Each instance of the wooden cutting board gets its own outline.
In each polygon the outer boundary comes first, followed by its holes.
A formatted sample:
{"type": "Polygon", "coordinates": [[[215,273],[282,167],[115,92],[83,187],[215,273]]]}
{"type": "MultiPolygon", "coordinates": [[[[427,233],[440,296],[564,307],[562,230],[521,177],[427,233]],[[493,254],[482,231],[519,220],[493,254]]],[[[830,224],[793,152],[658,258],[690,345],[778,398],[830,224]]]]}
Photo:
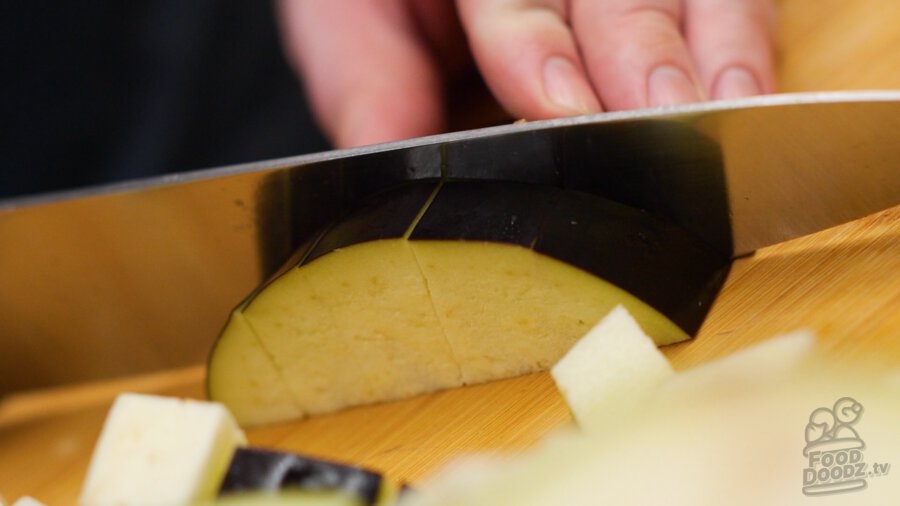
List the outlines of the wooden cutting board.
{"type": "MultiPolygon", "coordinates": [[[[867,356],[875,367],[900,367],[900,211],[898,207],[823,232],[771,247],[736,262],[720,296],[696,339],[664,349],[676,369],[684,369],[778,334],[802,327],[817,330],[822,347],[836,357],[867,356]]],[[[360,408],[321,418],[249,430],[251,444],[296,451],[360,464],[384,471],[396,481],[414,482],[456,455],[474,451],[510,451],[526,447],[571,419],[548,374],[537,374],[484,385],[453,390],[388,404],[360,408]]],[[[122,390],[203,398],[203,367],[196,367],[115,381],[68,387],[7,398],[0,406],[0,492],[8,501],[28,493],[52,505],[74,504],[94,445],[112,398],[122,390]]],[[[781,0],[778,64],[781,91],[900,88],[900,6],[896,0],[781,0]]]]}

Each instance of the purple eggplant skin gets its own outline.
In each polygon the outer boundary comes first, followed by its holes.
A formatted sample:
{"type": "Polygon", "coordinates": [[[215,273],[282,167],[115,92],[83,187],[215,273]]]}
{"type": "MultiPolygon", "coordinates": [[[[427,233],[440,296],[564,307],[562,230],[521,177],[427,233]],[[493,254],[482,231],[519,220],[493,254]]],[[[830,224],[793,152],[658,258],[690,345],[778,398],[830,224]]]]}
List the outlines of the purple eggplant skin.
{"type": "Polygon", "coordinates": [[[410,235],[410,240],[454,240],[496,242],[512,244],[530,248],[539,237],[542,225],[547,214],[552,211],[559,190],[551,186],[501,181],[447,181],[442,185],[437,194],[410,235]]]}
{"type": "Polygon", "coordinates": [[[255,448],[238,448],[234,455],[218,494],[223,495],[244,492],[274,492],[284,489],[298,489],[306,491],[338,491],[359,499],[363,505],[374,505],[378,499],[383,479],[379,473],[362,468],[295,454],[255,448]]]}
{"type": "Polygon", "coordinates": [[[440,181],[436,179],[424,179],[408,182],[373,193],[361,200],[351,209],[312,232],[307,233],[302,243],[282,264],[271,269],[272,274],[244,299],[237,307],[246,308],[263,291],[273,282],[290,270],[300,265],[304,265],[332,251],[364,242],[403,237],[427,203],[440,181]]]}
{"type": "Polygon", "coordinates": [[[337,249],[364,242],[403,237],[427,203],[438,184],[439,180],[421,180],[412,182],[380,192],[362,201],[349,213],[332,223],[310,250],[303,263],[308,263],[321,256],[337,249]]]}
{"type": "Polygon", "coordinates": [[[587,271],[629,292],[665,315],[689,335],[696,335],[730,270],[731,258],[690,231],[658,215],[592,194],[552,186],[502,181],[446,181],[409,236],[409,240],[454,240],[499,242],[519,245],[587,271]]]}
{"type": "MultiPolygon", "coordinates": [[[[552,185],[505,181],[451,179],[443,181],[433,179],[408,182],[371,196],[320,232],[301,258],[293,258],[286,267],[306,264],[337,249],[368,241],[407,237],[412,241],[442,240],[504,243],[518,245],[577,267],[613,284],[637,297],[667,317],[689,335],[696,335],[726,278],[732,262],[729,254],[690,230],[658,214],[593,194],[552,185]]],[[[245,301],[252,304],[255,293],[245,301]]]]}
{"type": "Polygon", "coordinates": [[[537,241],[533,245],[534,251],[557,259],[591,273],[621,288],[642,300],[670,319],[689,335],[696,335],[726,279],[733,260],[718,248],[684,228],[649,212],[586,193],[560,189],[551,213],[546,216],[537,241]]]}

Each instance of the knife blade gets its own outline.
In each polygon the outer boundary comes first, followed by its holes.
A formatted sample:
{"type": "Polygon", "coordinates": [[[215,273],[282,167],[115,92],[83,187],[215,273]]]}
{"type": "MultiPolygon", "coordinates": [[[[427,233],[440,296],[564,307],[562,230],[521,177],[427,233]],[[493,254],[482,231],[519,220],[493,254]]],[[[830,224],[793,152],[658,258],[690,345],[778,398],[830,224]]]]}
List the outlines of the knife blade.
{"type": "Polygon", "coordinates": [[[434,178],[507,180],[552,185],[592,193],[661,215],[689,230],[725,253],[739,257],[762,247],[843,223],[900,203],[900,92],[846,92],[782,95],[517,124],[167,176],[0,202],[0,393],[194,364],[203,360],[229,310],[317,230],[368,195],[413,180],[434,178]]]}

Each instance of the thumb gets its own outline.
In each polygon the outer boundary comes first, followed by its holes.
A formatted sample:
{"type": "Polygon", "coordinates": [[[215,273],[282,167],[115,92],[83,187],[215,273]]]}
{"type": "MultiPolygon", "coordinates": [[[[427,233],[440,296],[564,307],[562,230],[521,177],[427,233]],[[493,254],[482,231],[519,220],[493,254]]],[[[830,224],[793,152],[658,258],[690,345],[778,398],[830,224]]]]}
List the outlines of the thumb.
{"type": "Polygon", "coordinates": [[[411,18],[400,0],[361,0],[353,3],[352,9],[344,2],[279,0],[278,10],[284,48],[290,62],[304,80],[312,109],[322,128],[337,147],[349,147],[390,141],[440,132],[443,128],[444,116],[440,74],[427,49],[421,44],[411,18]]]}

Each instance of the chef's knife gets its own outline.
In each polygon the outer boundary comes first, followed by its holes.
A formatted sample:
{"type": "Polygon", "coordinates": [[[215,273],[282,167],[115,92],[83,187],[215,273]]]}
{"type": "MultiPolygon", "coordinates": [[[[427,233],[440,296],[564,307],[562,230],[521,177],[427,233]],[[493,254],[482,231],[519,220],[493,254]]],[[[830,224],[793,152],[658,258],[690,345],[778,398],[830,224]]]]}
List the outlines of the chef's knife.
{"type": "Polygon", "coordinates": [[[306,238],[366,196],[410,180],[431,178],[498,179],[555,185],[595,194],[652,212],[683,226],[727,254],[740,256],[755,249],[849,221],[900,203],[900,91],[785,95],[525,123],[162,177],[82,190],[0,201],[0,392],[191,364],[202,361],[230,308],[271,272],[306,238]]]}

